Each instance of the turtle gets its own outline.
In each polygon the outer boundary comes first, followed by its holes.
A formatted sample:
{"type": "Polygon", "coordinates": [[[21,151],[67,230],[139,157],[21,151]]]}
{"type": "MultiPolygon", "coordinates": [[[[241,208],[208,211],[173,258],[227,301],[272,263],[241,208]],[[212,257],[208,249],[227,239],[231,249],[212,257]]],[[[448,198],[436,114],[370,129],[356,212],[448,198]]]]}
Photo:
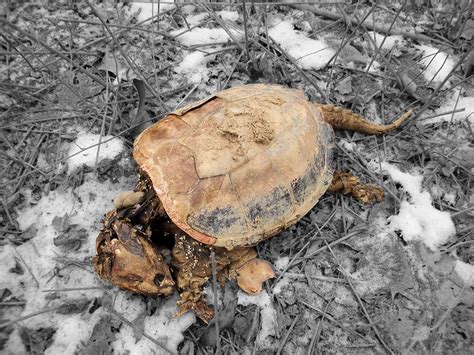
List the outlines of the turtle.
{"type": "Polygon", "coordinates": [[[203,299],[202,287],[215,272],[219,282],[236,279],[239,286],[248,293],[259,293],[263,282],[274,275],[271,264],[257,258],[254,246],[294,224],[311,210],[326,191],[342,191],[367,204],[383,199],[383,188],[363,183],[350,173],[334,171],[335,129],[348,129],[371,134],[384,134],[397,128],[409,118],[413,111],[407,112],[388,125],[374,124],[349,110],[331,105],[312,102],[306,99],[303,91],[272,84],[249,84],[225,90],[176,110],[142,132],[134,141],[133,156],[137,164],[139,177],[135,190],[121,195],[115,200],[115,208],[107,213],[96,241],[97,254],[92,261],[99,276],[122,288],[147,295],[170,295],[177,288],[180,292],[180,314],[192,309],[205,323],[212,319],[213,312],[203,299]]]}

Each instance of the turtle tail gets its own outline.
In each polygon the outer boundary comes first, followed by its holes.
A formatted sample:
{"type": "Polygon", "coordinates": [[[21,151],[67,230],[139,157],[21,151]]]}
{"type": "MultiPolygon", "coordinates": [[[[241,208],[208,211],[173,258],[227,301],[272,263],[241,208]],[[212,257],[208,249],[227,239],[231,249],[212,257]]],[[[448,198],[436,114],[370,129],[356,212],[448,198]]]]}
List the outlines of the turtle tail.
{"type": "Polygon", "coordinates": [[[333,128],[351,130],[368,134],[385,134],[399,127],[414,113],[411,109],[391,123],[386,125],[381,125],[373,123],[362,117],[350,110],[338,107],[328,104],[326,105],[318,105],[318,107],[321,111],[323,120],[330,124],[333,128]]]}

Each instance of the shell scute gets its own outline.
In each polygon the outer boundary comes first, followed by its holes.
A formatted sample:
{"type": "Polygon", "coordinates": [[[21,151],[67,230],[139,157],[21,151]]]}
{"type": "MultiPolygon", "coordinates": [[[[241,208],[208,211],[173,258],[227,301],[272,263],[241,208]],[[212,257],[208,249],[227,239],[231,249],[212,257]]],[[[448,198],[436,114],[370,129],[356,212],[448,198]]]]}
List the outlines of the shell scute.
{"type": "Polygon", "coordinates": [[[322,121],[320,110],[304,98],[303,92],[274,85],[254,84],[226,90],[177,111],[143,132],[135,143],[134,157],[139,165],[150,178],[167,214],[176,225],[192,237],[202,242],[226,247],[247,246],[269,237],[295,222],[309,211],[327,189],[333,173],[331,165],[334,148],[334,134],[331,127],[322,121]],[[185,187],[179,188],[180,180],[184,183],[185,187]],[[165,128],[156,127],[165,124],[165,128]]]}

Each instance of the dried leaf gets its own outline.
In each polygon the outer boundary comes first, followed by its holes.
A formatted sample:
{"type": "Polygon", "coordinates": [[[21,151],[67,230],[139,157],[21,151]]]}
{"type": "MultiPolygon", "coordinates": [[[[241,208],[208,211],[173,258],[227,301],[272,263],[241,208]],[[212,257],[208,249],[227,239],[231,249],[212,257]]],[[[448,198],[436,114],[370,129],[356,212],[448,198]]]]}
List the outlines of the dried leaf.
{"type": "MultiPolygon", "coordinates": [[[[237,301],[235,285],[233,287],[231,282],[226,282],[224,289],[223,303],[223,308],[219,310],[217,314],[219,329],[221,331],[228,328],[233,325],[236,312],[237,301]]],[[[215,318],[210,321],[208,326],[201,337],[201,341],[204,345],[209,346],[216,346],[215,327],[216,320],[215,318]]]]}
{"type": "Polygon", "coordinates": [[[88,239],[88,233],[86,229],[82,228],[78,228],[78,225],[72,225],[67,231],[55,237],[53,241],[54,245],[63,247],[66,251],[75,251],[79,250],[82,244],[82,241],[88,239]]]}
{"type": "Polygon", "coordinates": [[[121,325],[121,322],[113,318],[109,315],[106,315],[98,321],[94,326],[92,333],[89,339],[82,349],[78,351],[82,354],[92,355],[93,354],[104,354],[111,353],[111,344],[115,341],[117,332],[121,325]]]}
{"type": "Polygon", "coordinates": [[[466,60],[465,69],[465,76],[468,77],[474,73],[474,49],[472,49],[469,54],[466,60]]]}
{"type": "Polygon", "coordinates": [[[402,89],[403,89],[413,97],[415,98],[418,96],[416,92],[417,90],[417,86],[415,83],[406,72],[402,72],[400,76],[401,83],[402,85],[402,89]]]}
{"type": "Polygon", "coordinates": [[[23,327],[19,330],[20,337],[25,347],[27,353],[32,354],[43,354],[48,347],[53,343],[53,339],[56,329],[49,327],[34,329],[23,327]]]}
{"type": "Polygon", "coordinates": [[[115,55],[108,50],[106,50],[102,59],[102,61],[98,68],[100,70],[102,70],[107,71],[116,75],[122,70],[122,68],[118,59],[119,55],[115,55]]]}
{"type": "Polygon", "coordinates": [[[69,216],[67,213],[62,216],[63,217],[55,216],[53,219],[52,224],[55,231],[62,233],[66,232],[70,227],[69,220],[69,216]]]}
{"type": "Polygon", "coordinates": [[[140,133],[152,124],[149,119],[150,119],[145,109],[146,91],[145,83],[141,80],[134,78],[133,83],[137,91],[139,100],[138,106],[136,110],[136,114],[131,123],[132,129],[130,132],[131,135],[134,139],[140,133]]]}
{"type": "Polygon", "coordinates": [[[474,20],[469,18],[463,28],[462,34],[461,32],[460,37],[467,40],[471,40],[474,36],[474,20]]]}
{"type": "Polygon", "coordinates": [[[352,93],[353,90],[352,85],[352,80],[351,76],[347,76],[347,77],[340,81],[336,87],[335,86],[335,90],[339,92],[341,94],[347,94],[352,93]]]}
{"type": "Polygon", "coordinates": [[[91,302],[91,300],[89,299],[84,298],[80,299],[70,300],[71,303],[65,305],[58,310],[57,311],[58,314],[78,314],[84,312],[91,302]]]}

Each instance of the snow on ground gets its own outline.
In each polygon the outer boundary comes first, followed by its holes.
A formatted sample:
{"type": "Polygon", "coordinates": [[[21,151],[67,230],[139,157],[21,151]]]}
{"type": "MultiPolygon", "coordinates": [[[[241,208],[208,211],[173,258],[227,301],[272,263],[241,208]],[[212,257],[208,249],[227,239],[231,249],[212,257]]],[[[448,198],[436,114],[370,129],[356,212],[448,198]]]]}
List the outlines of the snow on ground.
{"type": "Polygon", "coordinates": [[[432,46],[426,45],[420,45],[419,48],[423,53],[423,56],[420,62],[426,68],[423,72],[424,77],[427,81],[431,81],[435,83],[440,83],[448,76],[455,64],[454,60],[446,53],[432,46]]]}
{"type": "MultiPolygon", "coordinates": [[[[124,180],[117,184],[100,183],[93,179],[88,179],[73,192],[69,188],[65,191],[53,191],[43,197],[34,205],[19,211],[18,223],[22,231],[30,230],[33,236],[29,241],[17,247],[15,251],[10,248],[4,248],[0,253],[4,266],[0,270],[0,277],[3,287],[10,289],[13,294],[24,300],[26,304],[21,316],[33,314],[43,309],[66,303],[75,303],[79,299],[92,299],[101,295],[102,291],[94,290],[81,290],[66,292],[45,292],[49,289],[79,288],[99,286],[96,275],[90,268],[84,269],[77,267],[65,267],[65,264],[56,262],[58,257],[67,257],[80,263],[94,253],[94,242],[99,230],[101,217],[111,206],[111,201],[116,194],[126,186],[124,180]],[[63,247],[54,245],[63,236],[68,234],[83,241],[78,249],[65,252],[63,247]],[[17,255],[20,255],[38,282],[38,286],[28,271],[13,278],[9,270],[15,266],[17,255]],[[64,233],[54,227],[59,219],[66,221],[65,214],[67,214],[71,228],[70,233],[64,233]],[[50,300],[53,295],[59,296],[57,302],[50,300]],[[58,271],[57,266],[66,268],[58,271]]],[[[73,353],[81,342],[87,340],[101,312],[61,315],[54,312],[47,312],[24,321],[24,326],[33,328],[50,327],[58,329],[54,337],[54,343],[47,349],[51,353],[73,353]]],[[[7,348],[13,353],[17,352],[22,341],[16,341],[19,334],[13,334],[7,348]]]]}
{"type": "Polygon", "coordinates": [[[79,133],[75,141],[70,146],[68,154],[68,172],[69,174],[75,169],[83,164],[92,167],[95,165],[98,150],[100,152],[97,161],[107,158],[113,159],[123,150],[124,146],[122,141],[112,136],[102,136],[90,133],[79,133]]]}
{"type": "Polygon", "coordinates": [[[200,25],[203,20],[209,16],[209,14],[205,12],[201,12],[201,13],[189,15],[186,17],[186,21],[189,26],[192,27],[200,25]]]}
{"type": "Polygon", "coordinates": [[[143,2],[129,2],[130,8],[130,14],[138,14],[137,17],[138,21],[141,22],[151,18],[161,12],[169,10],[175,7],[175,5],[171,3],[167,3],[153,2],[149,3],[143,2]]]}
{"type": "Polygon", "coordinates": [[[325,66],[333,56],[335,52],[329,45],[322,41],[309,38],[302,32],[294,30],[292,22],[284,21],[269,29],[269,36],[280,45],[283,49],[287,51],[290,56],[294,58],[303,69],[319,69],[325,66]]]}
{"type": "MultiPolygon", "coordinates": [[[[179,297],[176,293],[159,306],[156,312],[150,316],[146,316],[144,322],[144,332],[166,347],[171,352],[176,353],[179,345],[184,339],[183,332],[197,320],[193,312],[189,312],[179,317],[175,317],[178,311],[177,302],[179,297]]],[[[143,337],[137,341],[132,327],[123,327],[112,345],[118,354],[128,351],[132,354],[151,354],[157,352],[157,345],[143,337]]],[[[139,317],[141,313],[145,312],[142,299],[138,298],[134,302],[123,294],[121,302],[115,302],[117,311],[123,315],[129,312],[126,317],[130,322],[139,317]],[[132,312],[128,311],[132,306],[132,312]]]]}
{"type": "Polygon", "coordinates": [[[457,259],[455,264],[454,269],[459,277],[463,280],[463,282],[470,286],[474,287],[474,265],[469,264],[459,260],[458,261],[457,259]]]}
{"type": "Polygon", "coordinates": [[[470,122],[471,126],[474,126],[474,96],[467,97],[463,97],[457,89],[451,96],[441,107],[437,109],[432,113],[427,113],[423,116],[427,117],[436,115],[438,116],[426,119],[421,119],[420,123],[421,122],[424,124],[432,124],[440,122],[451,122],[449,121],[457,122],[466,119],[470,122]],[[464,111],[452,113],[454,111],[464,109],[464,111]]]}
{"type": "Polygon", "coordinates": [[[256,344],[258,348],[263,348],[270,347],[271,343],[270,342],[269,336],[274,336],[276,333],[277,320],[276,311],[273,307],[271,299],[267,292],[263,291],[256,295],[249,295],[240,290],[238,292],[238,304],[246,306],[252,304],[253,304],[259,307],[261,311],[261,326],[256,338],[256,344]]]}
{"type": "MultiPolygon", "coordinates": [[[[222,28],[212,28],[196,27],[189,31],[186,29],[181,29],[170,32],[181,43],[188,46],[197,45],[209,44],[224,43],[230,40],[229,34],[222,28]]],[[[233,29],[229,29],[234,37],[238,39],[242,38],[242,33],[239,31],[233,29]]]]}
{"type": "Polygon", "coordinates": [[[387,36],[386,35],[375,32],[367,32],[374,41],[376,46],[385,50],[390,50],[395,46],[401,46],[404,42],[404,41],[403,37],[399,35],[395,35],[387,36]]]}
{"type": "Polygon", "coordinates": [[[291,278],[286,275],[286,272],[273,286],[273,294],[280,294],[285,287],[291,284],[292,280],[291,278]]]}
{"type": "MultiPolygon", "coordinates": [[[[89,301],[102,297],[101,283],[90,265],[90,257],[95,254],[95,240],[99,232],[102,216],[113,207],[112,200],[121,191],[130,189],[134,182],[123,178],[117,183],[98,182],[94,174],[86,174],[84,183],[73,190],[68,187],[60,188],[45,195],[38,201],[34,200],[29,190],[24,192],[28,207],[18,211],[18,223],[21,230],[32,238],[18,247],[7,247],[0,249],[2,287],[7,288],[17,297],[25,301],[25,307],[20,314],[12,314],[11,320],[65,304],[77,304],[80,300],[89,301]],[[28,265],[29,271],[13,276],[10,271],[17,264],[28,265]],[[71,237],[72,244],[60,245],[71,237]]],[[[95,324],[108,312],[102,307],[91,314],[85,310],[75,314],[60,314],[54,311],[41,313],[23,321],[23,326],[34,329],[50,327],[57,330],[53,338],[53,343],[46,351],[51,354],[66,353],[74,353],[81,344],[87,343],[95,324]]],[[[155,314],[144,318],[144,331],[175,353],[183,337],[183,332],[196,320],[192,312],[179,318],[174,317],[177,311],[176,296],[164,302],[155,314]]],[[[70,170],[82,164],[90,165],[95,160],[96,148],[88,149],[88,144],[97,144],[98,136],[90,134],[80,134],[75,142],[71,143],[69,153],[80,152],[69,158],[70,170]]],[[[134,338],[133,329],[123,325],[118,333],[115,345],[118,353],[129,351],[133,353],[151,353],[157,346],[143,337],[138,341],[134,338]]],[[[131,295],[127,292],[114,290],[116,297],[114,305],[117,311],[131,321],[139,314],[145,314],[145,307],[140,297],[134,302],[130,300],[120,302],[120,300],[131,295]]],[[[106,157],[113,158],[123,150],[124,145],[118,138],[101,145],[101,159],[106,157]]],[[[17,327],[10,337],[5,348],[6,353],[26,352],[17,327]]]]}
{"type": "Polygon", "coordinates": [[[346,150],[352,152],[356,152],[357,150],[357,145],[355,142],[351,142],[345,139],[341,138],[342,139],[338,139],[338,143],[346,150]]]}
{"type": "MultiPolygon", "coordinates": [[[[195,27],[190,30],[187,28],[182,28],[171,32],[172,36],[176,36],[176,40],[185,45],[190,46],[206,44],[216,44],[212,47],[206,47],[207,50],[214,51],[220,49],[219,43],[224,43],[231,40],[229,34],[222,28],[195,27]]],[[[209,55],[203,51],[184,51],[181,63],[175,68],[175,72],[189,81],[195,84],[207,82],[209,77],[209,69],[206,65],[216,57],[213,55],[209,55]]],[[[209,14],[201,13],[189,15],[187,22],[191,27],[199,25],[209,14]]],[[[221,16],[227,23],[231,23],[239,18],[237,11],[220,11],[216,13],[221,16]]],[[[232,27],[228,29],[236,39],[241,39],[244,34],[232,27]]]]}
{"type": "Polygon", "coordinates": [[[285,256],[278,259],[274,262],[274,266],[277,270],[282,271],[287,267],[290,261],[289,257],[287,256],[285,256]]]}
{"type": "Polygon", "coordinates": [[[436,251],[438,247],[448,241],[449,238],[455,234],[455,227],[449,213],[441,211],[432,206],[432,199],[430,193],[426,191],[422,191],[422,183],[423,177],[420,175],[413,175],[401,172],[397,167],[382,161],[381,166],[391,177],[394,181],[400,183],[405,191],[410,195],[410,199],[401,202],[399,213],[389,218],[391,231],[401,231],[404,240],[409,241],[422,241],[431,251],[436,251]]]}
{"type": "Polygon", "coordinates": [[[236,22],[239,18],[239,15],[237,11],[231,11],[223,10],[221,11],[217,11],[216,14],[220,16],[223,20],[228,21],[236,22]]]}
{"type": "Polygon", "coordinates": [[[209,78],[209,70],[207,67],[207,63],[212,60],[216,56],[210,55],[206,55],[206,53],[198,51],[189,52],[189,53],[185,55],[181,63],[175,68],[175,72],[184,76],[186,76],[189,81],[196,84],[202,82],[207,82],[209,78]]]}

